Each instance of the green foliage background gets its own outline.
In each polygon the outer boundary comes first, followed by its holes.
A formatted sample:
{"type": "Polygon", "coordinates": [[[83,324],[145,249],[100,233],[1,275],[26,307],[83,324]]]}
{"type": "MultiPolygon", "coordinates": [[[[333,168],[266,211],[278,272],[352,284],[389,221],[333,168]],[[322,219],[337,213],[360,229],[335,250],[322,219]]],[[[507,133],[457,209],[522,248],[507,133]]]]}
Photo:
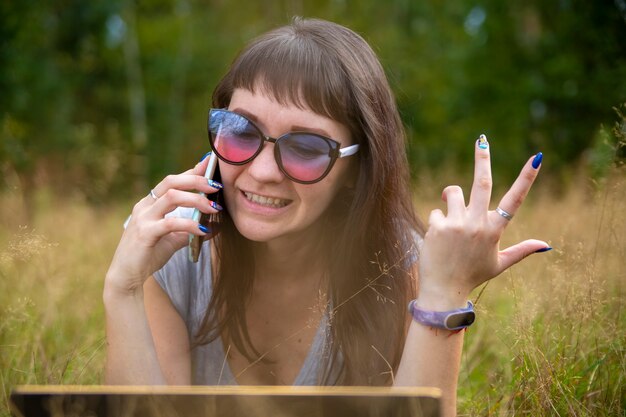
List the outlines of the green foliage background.
{"type": "Polygon", "coordinates": [[[415,178],[417,211],[426,212],[434,205],[431,199],[451,179],[470,182],[473,143],[481,132],[490,138],[496,184],[507,185],[530,154],[545,152],[541,180],[555,187],[535,190],[506,236],[506,245],[531,236],[549,239],[555,250],[510,269],[476,296],[480,319],[466,336],[459,387],[459,409],[462,415],[624,415],[626,323],[624,312],[625,203],[626,73],[626,0],[528,0],[524,2],[407,0],[230,1],[226,0],[6,0],[0,2],[0,387],[0,416],[8,415],[8,392],[18,384],[100,384],[104,358],[104,314],[101,302],[102,281],[131,205],[165,174],[192,166],[208,148],[204,124],[212,89],[240,48],[253,37],[290,20],[293,15],[329,19],[353,28],[369,41],[381,58],[395,92],[408,133],[409,154],[415,178]],[[607,179],[597,193],[585,192],[580,175],[607,179]],[[622,169],[608,169],[615,161],[622,169]]]}
{"type": "Polygon", "coordinates": [[[295,15],[324,18],[346,25],[361,33],[379,54],[394,88],[409,135],[410,159],[415,176],[443,169],[471,173],[473,141],[481,133],[486,133],[492,144],[494,173],[504,182],[513,178],[527,157],[540,150],[545,153],[547,174],[557,184],[567,184],[574,171],[602,158],[602,144],[616,141],[610,130],[616,119],[613,108],[626,101],[626,7],[624,0],[590,2],[581,0],[506,2],[495,0],[442,2],[434,0],[360,0],[275,1],[121,0],[59,0],[51,2],[30,0],[1,2],[0,13],[0,187],[18,187],[27,199],[36,185],[51,185],[65,192],[78,191],[94,202],[141,193],[167,173],[182,170],[193,164],[207,149],[205,120],[212,89],[238,51],[251,38],[271,28],[287,23],[295,15]]]}

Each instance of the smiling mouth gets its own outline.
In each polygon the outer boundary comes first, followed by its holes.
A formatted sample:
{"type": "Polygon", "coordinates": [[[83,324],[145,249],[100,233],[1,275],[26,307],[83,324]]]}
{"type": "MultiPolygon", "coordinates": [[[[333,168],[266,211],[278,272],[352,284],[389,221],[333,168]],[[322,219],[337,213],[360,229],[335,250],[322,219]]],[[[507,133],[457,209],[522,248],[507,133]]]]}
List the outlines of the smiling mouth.
{"type": "Polygon", "coordinates": [[[286,200],[277,198],[267,197],[259,195],[249,192],[243,192],[247,200],[260,205],[267,207],[276,208],[280,208],[284,207],[289,204],[292,200],[286,200]]]}

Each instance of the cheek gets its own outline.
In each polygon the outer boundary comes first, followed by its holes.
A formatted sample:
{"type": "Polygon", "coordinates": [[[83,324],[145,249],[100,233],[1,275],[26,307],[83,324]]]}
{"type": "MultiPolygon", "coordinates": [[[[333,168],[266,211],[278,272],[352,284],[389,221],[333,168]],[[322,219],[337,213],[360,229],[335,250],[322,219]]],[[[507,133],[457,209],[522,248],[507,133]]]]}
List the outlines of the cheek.
{"type": "Polygon", "coordinates": [[[301,189],[300,196],[304,199],[305,197],[310,209],[319,215],[324,212],[343,189],[343,183],[334,178],[329,176],[320,182],[309,186],[301,185],[301,189]]]}
{"type": "Polygon", "coordinates": [[[234,183],[242,168],[242,166],[231,165],[224,162],[220,160],[218,160],[220,174],[222,185],[223,183],[225,187],[224,192],[227,188],[226,185],[230,186],[234,183]]]}
{"type": "Polygon", "coordinates": [[[221,182],[224,186],[223,193],[226,205],[228,206],[232,202],[235,195],[235,189],[234,184],[237,178],[240,174],[243,168],[242,166],[237,166],[224,163],[220,160],[219,162],[220,176],[221,182]]]}

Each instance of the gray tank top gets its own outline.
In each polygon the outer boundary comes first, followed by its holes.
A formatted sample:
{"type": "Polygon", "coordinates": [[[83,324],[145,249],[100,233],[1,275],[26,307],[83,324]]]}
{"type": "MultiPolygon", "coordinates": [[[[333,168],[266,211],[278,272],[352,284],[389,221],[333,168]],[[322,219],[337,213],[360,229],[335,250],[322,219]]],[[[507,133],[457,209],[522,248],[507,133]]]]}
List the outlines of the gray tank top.
{"type": "MultiPolygon", "coordinates": [[[[212,294],[211,260],[209,242],[205,242],[198,263],[193,263],[188,260],[188,248],[186,247],[176,252],[164,267],[153,275],[156,280],[167,294],[186,325],[190,339],[194,337],[203,319],[212,294]]],[[[213,342],[194,348],[191,353],[192,365],[192,383],[196,385],[237,385],[236,379],[229,367],[221,338],[217,338],[213,342]]],[[[320,385],[324,367],[328,362],[328,317],[324,314],[302,367],[294,382],[294,385],[320,385]]],[[[187,213],[176,213],[182,217],[187,217],[187,213]]]]}
{"type": "MultiPolygon", "coordinates": [[[[153,274],[156,280],[167,294],[186,325],[190,340],[196,335],[203,319],[212,295],[211,260],[209,242],[205,242],[198,263],[193,263],[188,260],[188,248],[186,247],[176,252],[161,270],[153,274]]],[[[194,348],[191,353],[192,367],[192,383],[198,385],[236,385],[237,381],[229,367],[221,338],[217,338],[213,342],[194,348]]],[[[321,385],[325,367],[329,367],[330,341],[330,331],[328,323],[328,314],[324,314],[302,367],[294,381],[294,385],[321,385]]],[[[424,241],[416,232],[412,232],[414,240],[406,263],[407,268],[418,260],[418,248],[424,241]]],[[[341,351],[330,373],[329,383],[334,384],[338,379],[339,371],[343,365],[341,351]]],[[[194,210],[186,208],[178,208],[167,216],[191,218],[194,210]]]]}

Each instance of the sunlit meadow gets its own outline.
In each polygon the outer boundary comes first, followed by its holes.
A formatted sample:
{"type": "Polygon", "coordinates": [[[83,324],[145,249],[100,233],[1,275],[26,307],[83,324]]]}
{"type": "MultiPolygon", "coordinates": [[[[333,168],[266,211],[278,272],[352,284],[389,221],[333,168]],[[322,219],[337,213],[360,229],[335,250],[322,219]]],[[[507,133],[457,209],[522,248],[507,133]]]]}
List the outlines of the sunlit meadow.
{"type": "MultiPolygon", "coordinates": [[[[553,251],[531,256],[473,294],[477,304],[477,321],[466,334],[459,385],[459,413],[463,415],[564,415],[581,416],[624,415],[626,384],[626,316],[625,312],[626,254],[626,182],[622,171],[599,186],[592,187],[585,181],[559,197],[539,185],[506,231],[504,245],[530,237],[546,240],[554,247],[553,251]]],[[[17,384],[101,384],[104,355],[104,324],[101,297],[103,278],[132,203],[93,208],[76,197],[56,196],[44,189],[37,192],[35,216],[31,221],[24,220],[19,193],[9,190],[0,196],[0,378],[3,397],[0,404],[0,416],[8,415],[8,393],[17,384]]],[[[416,199],[421,216],[426,216],[429,209],[442,206],[434,191],[422,190],[416,199]]]]}

